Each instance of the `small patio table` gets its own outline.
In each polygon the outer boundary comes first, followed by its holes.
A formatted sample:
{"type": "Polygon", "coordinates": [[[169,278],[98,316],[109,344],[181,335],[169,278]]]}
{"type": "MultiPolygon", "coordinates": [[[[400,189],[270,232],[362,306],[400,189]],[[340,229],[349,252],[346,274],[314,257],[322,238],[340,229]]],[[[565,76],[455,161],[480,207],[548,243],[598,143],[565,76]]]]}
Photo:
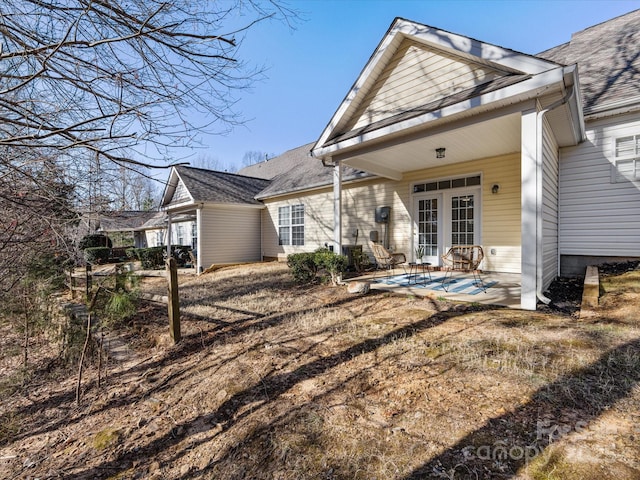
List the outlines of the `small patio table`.
{"type": "Polygon", "coordinates": [[[427,262],[420,263],[410,262],[409,265],[408,284],[411,285],[412,283],[412,277],[413,279],[413,284],[417,284],[419,275],[421,269],[422,277],[422,285],[426,285],[426,277],[427,273],[430,281],[432,280],[430,269],[431,263],[427,262]]]}

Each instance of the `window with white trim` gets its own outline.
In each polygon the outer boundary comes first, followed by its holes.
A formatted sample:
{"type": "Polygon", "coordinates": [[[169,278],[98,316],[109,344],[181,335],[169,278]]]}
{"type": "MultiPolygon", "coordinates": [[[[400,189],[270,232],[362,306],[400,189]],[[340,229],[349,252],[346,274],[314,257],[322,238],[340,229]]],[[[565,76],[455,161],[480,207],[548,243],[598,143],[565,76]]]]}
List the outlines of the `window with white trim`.
{"type": "Polygon", "coordinates": [[[179,245],[183,245],[184,241],[184,226],[182,225],[178,225],[176,230],[177,232],[177,240],[176,244],[179,245]]]}
{"type": "Polygon", "coordinates": [[[278,224],[279,228],[278,232],[279,238],[279,245],[304,245],[304,204],[297,204],[299,205],[294,205],[279,207],[278,212],[278,224]]]}
{"type": "Polygon", "coordinates": [[[614,163],[612,167],[611,183],[618,183],[632,181],[640,181],[640,135],[634,135],[630,136],[622,137],[614,139],[614,163]]]}
{"type": "Polygon", "coordinates": [[[193,222],[191,226],[191,238],[192,236],[191,245],[192,249],[195,250],[197,249],[197,238],[198,240],[197,231],[197,222],[193,222]]]}

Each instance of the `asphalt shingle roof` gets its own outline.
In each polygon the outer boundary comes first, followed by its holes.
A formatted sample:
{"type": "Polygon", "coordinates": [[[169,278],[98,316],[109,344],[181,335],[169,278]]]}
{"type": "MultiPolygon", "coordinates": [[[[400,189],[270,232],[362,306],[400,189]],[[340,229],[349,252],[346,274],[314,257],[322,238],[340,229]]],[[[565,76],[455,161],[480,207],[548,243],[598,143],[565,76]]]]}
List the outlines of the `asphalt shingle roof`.
{"type": "Polygon", "coordinates": [[[147,222],[156,217],[158,213],[154,211],[122,211],[118,212],[112,212],[104,213],[99,217],[100,226],[100,230],[108,232],[123,232],[136,230],[138,229],[147,222]]]}
{"type": "MultiPolygon", "coordinates": [[[[281,155],[267,161],[244,168],[238,173],[255,175],[257,170],[268,178],[272,178],[272,182],[255,197],[261,199],[313,188],[331,185],[333,181],[333,168],[325,167],[319,159],[310,156],[309,151],[314,144],[310,143],[288,151],[281,155]]],[[[372,176],[374,175],[349,167],[343,167],[343,182],[372,176]]]]}
{"type": "Polygon", "coordinates": [[[271,180],[280,175],[289,171],[310,155],[314,142],[291,149],[274,158],[251,165],[239,170],[238,174],[271,180]]]}
{"type": "Polygon", "coordinates": [[[635,98],[640,102],[640,9],[629,13],[588,28],[573,34],[569,42],[540,53],[540,57],[566,65],[577,64],[581,85],[585,114],[604,106],[635,98]]]}
{"type": "Polygon", "coordinates": [[[242,175],[184,166],[177,166],[176,170],[180,178],[191,195],[195,202],[227,203],[242,204],[261,204],[253,198],[269,184],[269,180],[242,175]]]}

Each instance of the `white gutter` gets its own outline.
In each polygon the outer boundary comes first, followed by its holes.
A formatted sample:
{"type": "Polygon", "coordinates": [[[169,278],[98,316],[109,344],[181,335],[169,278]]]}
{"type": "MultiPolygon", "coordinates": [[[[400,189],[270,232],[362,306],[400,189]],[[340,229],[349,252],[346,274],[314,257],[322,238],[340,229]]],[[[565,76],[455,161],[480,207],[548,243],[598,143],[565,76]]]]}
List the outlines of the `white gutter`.
{"type": "MultiPolygon", "coordinates": [[[[542,290],[543,278],[543,237],[542,233],[543,229],[543,168],[544,164],[543,151],[543,127],[542,123],[545,115],[549,112],[568,102],[575,93],[575,82],[569,92],[564,94],[563,98],[555,102],[546,108],[537,113],[536,122],[536,163],[538,166],[536,174],[537,201],[536,204],[536,227],[537,231],[536,240],[536,295],[539,300],[548,305],[551,300],[543,294],[542,290]]],[[[562,88],[566,92],[565,82],[563,77],[562,88]]]]}

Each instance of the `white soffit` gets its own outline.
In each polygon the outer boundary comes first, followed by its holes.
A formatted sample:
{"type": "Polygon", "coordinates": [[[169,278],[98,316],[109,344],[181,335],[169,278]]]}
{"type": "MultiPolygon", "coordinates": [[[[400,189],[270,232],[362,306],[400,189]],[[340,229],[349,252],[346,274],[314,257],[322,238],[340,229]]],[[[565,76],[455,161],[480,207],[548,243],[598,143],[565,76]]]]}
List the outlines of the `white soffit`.
{"type": "Polygon", "coordinates": [[[382,145],[365,152],[354,151],[352,156],[345,154],[342,160],[344,164],[389,178],[400,180],[403,173],[450,164],[503,155],[520,151],[521,145],[521,125],[519,112],[470,125],[456,128],[430,135],[426,131],[424,136],[386,146],[382,145]],[[437,159],[435,148],[445,147],[445,159],[437,159]]]}

